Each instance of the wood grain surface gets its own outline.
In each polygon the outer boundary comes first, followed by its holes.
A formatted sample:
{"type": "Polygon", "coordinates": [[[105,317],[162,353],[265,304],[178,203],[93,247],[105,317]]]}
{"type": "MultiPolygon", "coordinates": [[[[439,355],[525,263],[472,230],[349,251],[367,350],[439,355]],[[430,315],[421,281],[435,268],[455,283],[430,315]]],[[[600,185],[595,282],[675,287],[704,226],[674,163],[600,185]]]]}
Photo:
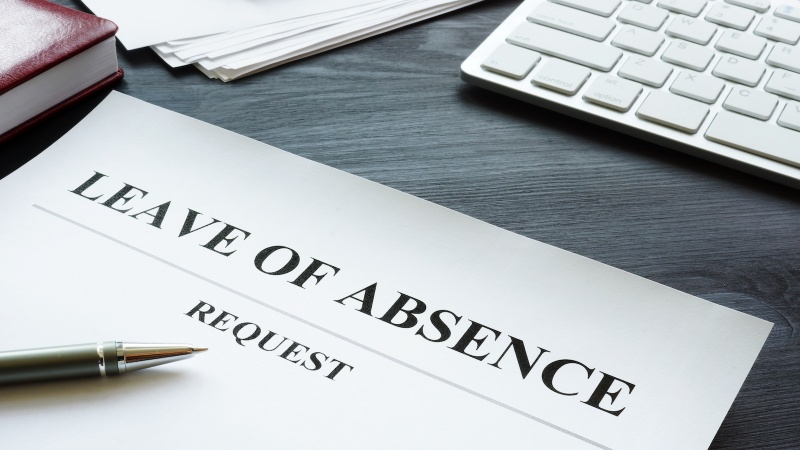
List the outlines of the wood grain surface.
{"type": "MultiPolygon", "coordinates": [[[[120,63],[126,77],[117,89],[130,95],[417,196],[531,238],[583,255],[688,293],[775,322],[773,332],[711,446],[715,449],[800,449],[800,198],[797,191],[467,85],[458,78],[459,63],[519,4],[519,0],[491,0],[460,11],[227,84],[207,78],[193,68],[169,69],[148,49],[128,52],[119,46],[120,63]]],[[[48,146],[82,118],[101,98],[95,98],[70,109],[0,147],[0,176],[5,176],[48,146]]],[[[57,0],[61,4],[85,10],[77,1],[57,0]]]]}

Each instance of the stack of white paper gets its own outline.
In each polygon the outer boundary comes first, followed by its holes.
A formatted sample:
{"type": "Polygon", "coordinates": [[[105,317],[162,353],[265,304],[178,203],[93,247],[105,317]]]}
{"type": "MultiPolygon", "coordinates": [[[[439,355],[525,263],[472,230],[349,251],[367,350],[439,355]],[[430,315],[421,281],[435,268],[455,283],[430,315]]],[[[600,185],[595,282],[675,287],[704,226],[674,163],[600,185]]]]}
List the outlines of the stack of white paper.
{"type": "Polygon", "coordinates": [[[113,20],[119,27],[118,40],[129,50],[150,46],[169,66],[176,67],[193,64],[209,77],[228,81],[419,21],[480,1],[476,0],[293,0],[289,2],[281,0],[167,0],[82,0],[95,14],[113,20]]]}

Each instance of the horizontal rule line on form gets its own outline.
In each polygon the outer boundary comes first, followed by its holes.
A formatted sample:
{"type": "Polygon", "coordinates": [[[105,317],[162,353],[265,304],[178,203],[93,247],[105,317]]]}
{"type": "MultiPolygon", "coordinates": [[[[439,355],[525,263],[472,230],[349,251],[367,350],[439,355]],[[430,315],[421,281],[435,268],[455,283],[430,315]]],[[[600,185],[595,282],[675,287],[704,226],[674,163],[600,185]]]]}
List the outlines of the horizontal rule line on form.
{"type": "Polygon", "coordinates": [[[302,323],[329,335],[358,347],[384,359],[391,361],[406,368],[436,380],[491,403],[544,425],[601,449],[608,450],[612,449],[518,409],[429,372],[388,355],[377,350],[313,323],[261,301],[220,283],[205,277],[131,245],[69,218],[36,204],[32,204],[34,208],[79,227],[136,252],[228,292],[294,320],[302,323]]]}

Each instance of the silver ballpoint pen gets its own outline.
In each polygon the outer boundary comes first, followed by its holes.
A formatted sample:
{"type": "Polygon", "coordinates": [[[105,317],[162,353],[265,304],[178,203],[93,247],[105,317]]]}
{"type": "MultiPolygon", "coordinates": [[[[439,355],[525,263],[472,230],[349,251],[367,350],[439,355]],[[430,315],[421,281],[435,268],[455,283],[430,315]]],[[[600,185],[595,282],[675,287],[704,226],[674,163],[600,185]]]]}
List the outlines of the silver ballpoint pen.
{"type": "Polygon", "coordinates": [[[0,352],[0,384],[18,383],[66,378],[84,377],[113,376],[189,358],[198,352],[206,351],[206,348],[183,344],[126,343],[115,341],[106,341],[93,343],[54,347],[0,352]]]}

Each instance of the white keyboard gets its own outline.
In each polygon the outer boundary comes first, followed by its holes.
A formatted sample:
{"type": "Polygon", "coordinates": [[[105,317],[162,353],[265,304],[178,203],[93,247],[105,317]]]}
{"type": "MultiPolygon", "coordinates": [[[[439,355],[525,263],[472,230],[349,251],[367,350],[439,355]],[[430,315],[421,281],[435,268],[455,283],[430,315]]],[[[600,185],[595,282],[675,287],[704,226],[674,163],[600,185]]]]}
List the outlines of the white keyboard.
{"type": "Polygon", "coordinates": [[[461,76],[467,82],[541,106],[800,189],[800,0],[526,0],[461,65],[461,76]]]}

